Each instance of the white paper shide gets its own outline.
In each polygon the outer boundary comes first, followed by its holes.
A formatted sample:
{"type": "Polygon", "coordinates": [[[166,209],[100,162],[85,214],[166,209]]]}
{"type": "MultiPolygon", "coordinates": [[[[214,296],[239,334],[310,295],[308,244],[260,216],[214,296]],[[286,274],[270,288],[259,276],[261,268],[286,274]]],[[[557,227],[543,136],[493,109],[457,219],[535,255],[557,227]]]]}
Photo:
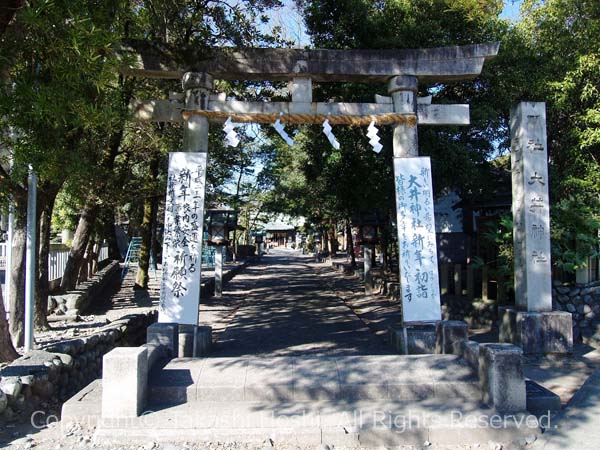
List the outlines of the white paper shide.
{"type": "Polygon", "coordinates": [[[170,153],[165,211],[163,254],[163,272],[159,308],[159,322],[173,322],[184,324],[197,325],[200,288],[205,186],[207,153],[178,152],[170,153]]]}
{"type": "Polygon", "coordinates": [[[397,226],[399,246],[401,290],[404,322],[420,322],[441,320],[441,312],[438,273],[432,185],[430,159],[425,157],[417,158],[394,158],[397,211],[397,226]]]}

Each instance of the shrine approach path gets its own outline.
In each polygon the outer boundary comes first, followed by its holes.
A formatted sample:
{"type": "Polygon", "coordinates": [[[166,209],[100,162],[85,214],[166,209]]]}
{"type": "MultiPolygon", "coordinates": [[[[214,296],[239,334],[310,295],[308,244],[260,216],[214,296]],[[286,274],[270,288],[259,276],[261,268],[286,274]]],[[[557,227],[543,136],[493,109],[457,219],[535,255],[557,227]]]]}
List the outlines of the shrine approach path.
{"type": "Polygon", "coordinates": [[[328,355],[334,356],[347,355],[387,354],[391,353],[383,339],[375,335],[332,290],[333,282],[337,278],[336,287],[339,287],[339,274],[324,264],[316,264],[313,257],[301,254],[295,250],[272,249],[268,255],[263,255],[261,261],[252,265],[224,286],[224,300],[229,299],[237,305],[225,330],[219,334],[217,343],[211,355],[216,357],[249,355],[276,356],[328,355]]]}

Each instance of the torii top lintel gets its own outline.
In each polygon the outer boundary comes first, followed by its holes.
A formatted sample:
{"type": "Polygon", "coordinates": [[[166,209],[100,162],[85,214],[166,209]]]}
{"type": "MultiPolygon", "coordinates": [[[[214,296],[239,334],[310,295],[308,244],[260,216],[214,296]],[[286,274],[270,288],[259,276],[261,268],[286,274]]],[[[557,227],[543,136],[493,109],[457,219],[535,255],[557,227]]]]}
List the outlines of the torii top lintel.
{"type": "Polygon", "coordinates": [[[224,47],[197,50],[191,49],[176,49],[146,41],[129,41],[122,54],[132,57],[133,62],[121,69],[122,74],[152,78],[180,79],[185,72],[208,72],[216,79],[231,80],[289,80],[296,77],[308,77],[317,82],[387,82],[391,76],[408,75],[417,77],[421,82],[430,83],[473,79],[480,74],[485,61],[497,55],[499,42],[470,45],[420,49],[342,50],[310,50],[279,48],[252,48],[240,50],[224,47]]]}

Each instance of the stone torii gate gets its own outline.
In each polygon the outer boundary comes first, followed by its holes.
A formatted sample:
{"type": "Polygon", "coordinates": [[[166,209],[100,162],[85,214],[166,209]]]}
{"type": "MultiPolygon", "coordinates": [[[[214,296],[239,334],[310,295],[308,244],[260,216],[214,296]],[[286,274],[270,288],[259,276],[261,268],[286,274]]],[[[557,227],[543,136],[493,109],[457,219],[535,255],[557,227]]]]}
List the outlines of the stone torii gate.
{"type": "Polygon", "coordinates": [[[133,101],[132,108],[136,119],[144,121],[183,122],[184,138],[182,152],[170,155],[163,257],[163,278],[159,321],[193,325],[197,331],[205,179],[210,121],[222,121],[230,117],[234,122],[281,123],[321,123],[327,118],[331,124],[367,125],[373,120],[379,125],[393,125],[394,172],[396,184],[403,308],[403,348],[407,346],[406,329],[410,324],[439,321],[441,316],[433,218],[433,205],[429,159],[418,157],[417,125],[469,125],[469,105],[432,105],[428,99],[417,98],[418,82],[439,83],[473,79],[481,73],[484,62],[498,54],[499,43],[412,50],[337,50],[251,49],[240,51],[222,48],[214,49],[209,59],[196,57],[193,51],[185,52],[187,65],[177,64],[171,56],[176,52],[144,42],[133,42],[124,50],[135,62],[122,69],[123,74],[141,77],[181,79],[184,92],[163,100],[133,101]],[[214,79],[288,81],[292,102],[250,102],[225,99],[225,94],[214,93],[214,79]],[[312,81],[319,82],[344,82],[387,83],[389,97],[377,96],[374,103],[358,103],[312,102],[312,81]],[[406,262],[416,257],[414,267],[406,262]],[[428,269],[420,269],[424,262],[428,269]]]}

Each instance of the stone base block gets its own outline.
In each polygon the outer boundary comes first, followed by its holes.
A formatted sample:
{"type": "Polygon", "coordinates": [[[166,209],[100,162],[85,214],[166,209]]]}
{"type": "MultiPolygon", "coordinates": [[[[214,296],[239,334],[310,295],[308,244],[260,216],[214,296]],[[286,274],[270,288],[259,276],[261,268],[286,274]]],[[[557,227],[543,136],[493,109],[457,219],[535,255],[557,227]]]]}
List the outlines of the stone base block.
{"type": "Polygon", "coordinates": [[[435,353],[440,354],[454,354],[454,344],[458,342],[468,340],[468,327],[465,322],[461,321],[444,320],[437,323],[436,328],[436,342],[435,353]]]}
{"type": "Polygon", "coordinates": [[[415,324],[406,326],[406,331],[407,343],[405,344],[405,338],[404,327],[390,327],[388,331],[391,345],[398,353],[404,354],[406,347],[408,350],[408,354],[431,354],[435,353],[436,337],[436,330],[434,324],[415,324]]]}
{"type": "MultiPolygon", "coordinates": [[[[182,358],[187,357],[193,357],[194,345],[194,326],[185,325],[187,326],[180,326],[180,332],[178,338],[179,342],[178,357],[182,358]]],[[[209,326],[198,326],[196,334],[196,357],[200,357],[208,355],[212,347],[212,328],[209,326]]]]}
{"type": "Polygon", "coordinates": [[[114,349],[103,357],[102,394],[102,417],[112,419],[137,417],[142,413],[146,403],[148,372],[148,351],[146,346],[140,347],[121,347],[114,349]]]}
{"type": "Polygon", "coordinates": [[[462,357],[469,365],[476,373],[478,371],[479,363],[479,343],[474,341],[468,340],[461,340],[453,342],[453,353],[462,357]]]}
{"type": "Polygon", "coordinates": [[[479,349],[479,378],[482,391],[482,400],[487,404],[500,412],[511,413],[525,411],[526,407],[526,390],[523,369],[523,353],[520,348],[510,344],[480,344],[479,349]]]}
{"type": "Polygon", "coordinates": [[[173,358],[177,357],[179,349],[179,344],[178,340],[179,336],[179,325],[176,323],[155,323],[147,328],[147,344],[162,345],[167,349],[168,355],[169,357],[173,358]]]}
{"type": "Polygon", "coordinates": [[[514,308],[499,307],[500,331],[499,342],[511,343],[522,348],[524,354],[542,354],[555,353],[560,354],[571,353],[573,349],[573,330],[571,313],[561,311],[543,312],[535,312],[521,311],[514,308]]]}

